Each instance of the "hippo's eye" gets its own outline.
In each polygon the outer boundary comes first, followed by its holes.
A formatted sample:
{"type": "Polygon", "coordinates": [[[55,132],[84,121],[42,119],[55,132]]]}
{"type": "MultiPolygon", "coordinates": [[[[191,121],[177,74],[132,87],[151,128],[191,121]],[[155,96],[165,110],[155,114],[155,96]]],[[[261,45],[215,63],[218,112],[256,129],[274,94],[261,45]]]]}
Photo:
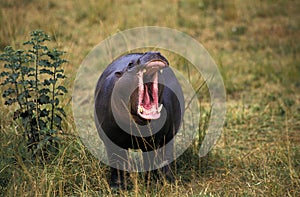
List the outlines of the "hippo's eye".
{"type": "Polygon", "coordinates": [[[127,67],[127,69],[130,69],[134,67],[134,66],[133,62],[130,62],[127,67]]]}

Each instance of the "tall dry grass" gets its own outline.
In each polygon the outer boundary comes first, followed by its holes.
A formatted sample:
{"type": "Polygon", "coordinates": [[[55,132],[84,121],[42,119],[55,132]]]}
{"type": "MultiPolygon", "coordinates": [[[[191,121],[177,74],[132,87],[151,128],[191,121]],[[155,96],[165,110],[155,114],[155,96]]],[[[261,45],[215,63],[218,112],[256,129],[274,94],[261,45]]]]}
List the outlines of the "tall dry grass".
{"type": "MultiPolygon", "coordinates": [[[[248,1],[234,0],[228,1],[184,0],[154,1],[134,1],[130,0],[118,1],[111,0],[103,1],[90,0],[86,1],[66,1],[52,0],[48,1],[28,0],[24,1],[4,0],[0,2],[0,49],[7,45],[19,47],[30,31],[37,29],[42,29],[56,38],[56,47],[67,52],[67,58],[71,61],[65,67],[68,77],[66,84],[71,90],[77,68],[90,50],[102,40],[118,31],[137,26],[152,25],[167,26],[188,33],[205,46],[218,65],[226,86],[227,96],[227,114],[222,136],[217,145],[206,158],[198,159],[197,154],[197,143],[186,151],[175,163],[176,184],[153,184],[147,187],[139,174],[131,174],[133,189],[129,191],[119,191],[125,196],[299,196],[300,152],[300,85],[299,81],[300,69],[299,52],[300,18],[298,1],[248,1]]],[[[70,104],[70,95],[65,99],[66,110],[69,115],[65,124],[65,133],[60,151],[52,160],[44,164],[33,163],[24,149],[24,142],[17,123],[13,121],[9,108],[0,103],[0,196],[111,196],[115,195],[110,189],[107,182],[108,167],[100,163],[83,145],[76,132],[70,104]]],[[[200,128],[204,129],[210,112],[203,110],[200,128]]],[[[173,64],[180,64],[180,60],[174,58],[173,64]]]]}

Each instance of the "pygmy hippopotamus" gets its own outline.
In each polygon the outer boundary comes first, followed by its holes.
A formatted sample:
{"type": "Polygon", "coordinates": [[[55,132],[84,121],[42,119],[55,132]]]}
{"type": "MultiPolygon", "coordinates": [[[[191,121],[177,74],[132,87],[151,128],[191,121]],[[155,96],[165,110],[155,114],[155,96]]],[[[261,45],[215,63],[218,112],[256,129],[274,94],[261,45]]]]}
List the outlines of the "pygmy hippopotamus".
{"type": "Polygon", "coordinates": [[[124,187],[124,181],[125,171],[130,171],[130,162],[128,162],[128,149],[140,149],[143,153],[143,165],[144,171],[149,171],[153,169],[160,169],[166,179],[172,181],[174,178],[169,165],[174,159],[174,144],[173,139],[179,129],[183,117],[184,109],[184,99],[181,87],[169,65],[168,60],[158,52],[148,52],[144,53],[131,53],[120,57],[113,61],[104,71],[98,80],[95,92],[95,119],[98,132],[105,146],[109,163],[111,167],[110,172],[111,173],[110,182],[110,187],[124,187]]]}

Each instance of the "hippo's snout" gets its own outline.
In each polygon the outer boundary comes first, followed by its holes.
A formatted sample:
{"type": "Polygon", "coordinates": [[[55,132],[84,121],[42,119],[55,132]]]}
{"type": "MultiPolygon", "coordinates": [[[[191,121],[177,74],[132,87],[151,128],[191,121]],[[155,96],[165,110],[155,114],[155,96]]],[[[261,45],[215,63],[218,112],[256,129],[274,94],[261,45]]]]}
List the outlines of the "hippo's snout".
{"type": "Polygon", "coordinates": [[[146,52],[148,53],[144,53],[137,61],[138,65],[145,66],[147,66],[145,67],[152,65],[148,63],[159,61],[164,64],[166,65],[164,66],[168,66],[169,64],[168,60],[158,52],[146,52]]]}

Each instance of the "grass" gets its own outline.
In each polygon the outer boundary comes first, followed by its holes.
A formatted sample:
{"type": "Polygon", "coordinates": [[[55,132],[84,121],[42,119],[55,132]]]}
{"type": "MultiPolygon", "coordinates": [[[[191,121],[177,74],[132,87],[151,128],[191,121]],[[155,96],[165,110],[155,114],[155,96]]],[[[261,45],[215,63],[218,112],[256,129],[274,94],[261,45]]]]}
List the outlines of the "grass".
{"type": "MultiPolygon", "coordinates": [[[[175,171],[177,180],[175,184],[153,184],[147,187],[139,175],[132,174],[133,189],[129,191],[121,191],[121,195],[128,196],[299,196],[300,192],[300,57],[300,18],[298,1],[247,1],[236,0],[224,1],[190,0],[192,1],[172,0],[165,3],[159,2],[125,0],[121,1],[64,1],[52,0],[48,1],[28,0],[20,2],[16,0],[2,0],[0,4],[0,49],[7,45],[19,47],[23,41],[28,39],[29,32],[39,28],[55,37],[56,47],[67,52],[67,58],[71,62],[64,67],[68,77],[65,85],[71,89],[76,72],[81,62],[90,50],[102,40],[116,32],[137,26],[152,25],[167,26],[187,33],[204,45],[218,65],[223,77],[227,93],[227,113],[222,135],[216,146],[206,158],[197,159],[197,144],[188,149],[176,162],[175,171]]],[[[63,141],[58,155],[54,155],[52,160],[44,164],[32,162],[24,148],[23,138],[18,124],[11,119],[13,115],[0,98],[0,196],[114,196],[107,183],[108,168],[91,155],[81,142],[76,132],[68,95],[64,100],[68,116],[64,126],[63,141]]],[[[207,120],[203,119],[201,129],[207,120]]]]}

